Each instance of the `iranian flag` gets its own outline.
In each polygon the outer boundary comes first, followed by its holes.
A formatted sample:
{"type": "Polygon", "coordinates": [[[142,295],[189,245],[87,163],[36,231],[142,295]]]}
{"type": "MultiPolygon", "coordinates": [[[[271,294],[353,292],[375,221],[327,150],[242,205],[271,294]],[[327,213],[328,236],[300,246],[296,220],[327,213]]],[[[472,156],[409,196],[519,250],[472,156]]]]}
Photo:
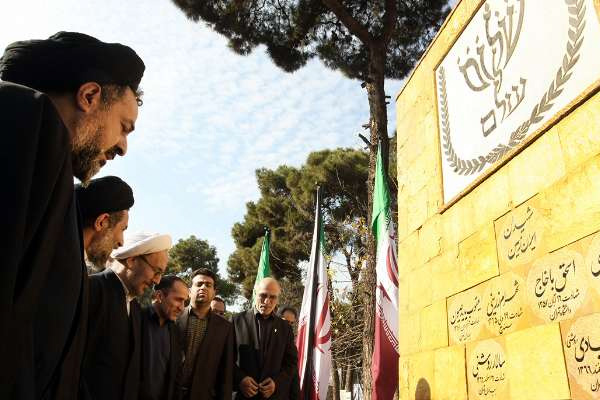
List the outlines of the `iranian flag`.
{"type": "Polygon", "coordinates": [[[307,400],[326,400],[331,372],[331,323],[329,305],[328,280],[325,262],[323,254],[324,244],[324,235],[320,205],[320,189],[318,189],[314,231],[313,235],[311,255],[299,319],[299,326],[297,342],[298,352],[298,366],[300,381],[300,399],[307,400]]]}
{"type": "Polygon", "coordinates": [[[377,280],[376,293],[375,332],[374,349],[371,369],[373,381],[372,394],[372,400],[392,400],[398,384],[398,364],[399,356],[398,333],[398,272],[396,258],[396,236],[390,210],[390,195],[386,177],[383,168],[381,146],[379,146],[377,159],[373,203],[372,226],[377,242],[376,269],[377,280]]]}

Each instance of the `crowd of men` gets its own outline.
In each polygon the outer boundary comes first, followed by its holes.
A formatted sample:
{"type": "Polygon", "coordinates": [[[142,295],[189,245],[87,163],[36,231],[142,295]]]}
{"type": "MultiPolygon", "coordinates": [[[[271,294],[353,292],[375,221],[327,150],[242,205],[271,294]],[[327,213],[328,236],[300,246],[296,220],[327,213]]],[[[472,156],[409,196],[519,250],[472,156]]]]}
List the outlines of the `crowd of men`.
{"type": "Polygon", "coordinates": [[[106,43],[82,33],[60,32],[47,39],[21,41],[9,45],[0,59],[0,124],[6,136],[0,159],[4,187],[2,199],[2,237],[5,273],[0,281],[0,353],[5,361],[0,365],[0,399],[170,400],[207,399],[294,399],[298,397],[297,351],[294,342],[293,325],[297,317],[295,309],[282,308],[281,317],[275,314],[281,289],[276,279],[266,278],[258,284],[252,309],[225,319],[225,302],[216,296],[217,277],[210,269],[196,269],[189,284],[177,275],[165,275],[172,240],[169,235],[143,232],[125,235],[135,198],[130,185],[115,176],[91,179],[109,161],[126,154],[128,135],[133,132],[143,98],[139,86],[146,66],[133,49],[118,43],[106,43]],[[142,308],[138,300],[148,289],[153,289],[152,304],[142,308]]]}

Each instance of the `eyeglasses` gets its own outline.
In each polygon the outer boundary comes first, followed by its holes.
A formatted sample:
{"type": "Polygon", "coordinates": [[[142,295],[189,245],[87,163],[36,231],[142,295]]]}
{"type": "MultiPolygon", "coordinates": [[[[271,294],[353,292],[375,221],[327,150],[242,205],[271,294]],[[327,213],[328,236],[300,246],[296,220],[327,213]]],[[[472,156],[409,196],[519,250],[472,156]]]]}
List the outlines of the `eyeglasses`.
{"type": "Polygon", "coordinates": [[[155,278],[162,277],[165,272],[165,271],[160,268],[155,266],[148,262],[144,255],[140,255],[139,257],[145,262],[145,264],[153,270],[155,278]]]}

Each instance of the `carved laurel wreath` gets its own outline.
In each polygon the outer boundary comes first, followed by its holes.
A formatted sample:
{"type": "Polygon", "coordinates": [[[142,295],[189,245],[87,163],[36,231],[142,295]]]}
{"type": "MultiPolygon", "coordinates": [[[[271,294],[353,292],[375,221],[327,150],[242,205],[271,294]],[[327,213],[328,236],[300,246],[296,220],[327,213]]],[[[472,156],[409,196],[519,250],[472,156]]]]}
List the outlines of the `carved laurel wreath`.
{"type": "Polygon", "coordinates": [[[457,155],[451,142],[447,95],[446,80],[444,68],[440,67],[439,76],[442,134],[444,153],[449,164],[458,175],[471,175],[482,170],[487,163],[492,164],[499,160],[508,152],[519,144],[526,136],[530,126],[543,120],[545,114],[554,106],[553,101],[562,93],[564,85],[571,78],[573,69],[580,57],[579,52],[584,39],[583,32],[585,25],[585,15],[586,11],[585,0],[565,0],[570,15],[569,22],[570,28],[568,33],[569,39],[562,64],[558,69],[556,76],[539,102],[533,109],[529,118],[518,127],[511,135],[508,144],[499,144],[485,156],[464,160],[457,155]]]}

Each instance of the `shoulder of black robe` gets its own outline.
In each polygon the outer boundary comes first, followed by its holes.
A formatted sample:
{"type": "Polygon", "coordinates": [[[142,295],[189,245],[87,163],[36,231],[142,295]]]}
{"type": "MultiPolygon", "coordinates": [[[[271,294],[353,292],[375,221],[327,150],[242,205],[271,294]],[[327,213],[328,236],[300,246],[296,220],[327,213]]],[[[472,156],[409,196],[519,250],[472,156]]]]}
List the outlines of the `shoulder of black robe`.
{"type": "Polygon", "coordinates": [[[89,310],[88,339],[83,370],[83,378],[86,391],[92,399],[110,399],[137,400],[139,385],[139,372],[141,360],[141,339],[140,335],[141,323],[141,311],[136,301],[130,302],[130,317],[127,313],[123,286],[114,272],[107,268],[102,272],[89,276],[89,310]]]}
{"type": "Polygon", "coordinates": [[[4,319],[0,329],[0,353],[7,362],[0,366],[0,399],[52,398],[63,375],[66,361],[73,364],[70,386],[77,390],[82,348],[77,348],[83,341],[82,321],[85,317],[85,275],[73,188],[70,137],[50,99],[44,94],[23,86],[0,82],[0,124],[4,139],[0,152],[0,174],[4,189],[0,202],[4,211],[0,220],[3,228],[0,239],[3,252],[3,278],[0,282],[0,316],[4,319]]]}

